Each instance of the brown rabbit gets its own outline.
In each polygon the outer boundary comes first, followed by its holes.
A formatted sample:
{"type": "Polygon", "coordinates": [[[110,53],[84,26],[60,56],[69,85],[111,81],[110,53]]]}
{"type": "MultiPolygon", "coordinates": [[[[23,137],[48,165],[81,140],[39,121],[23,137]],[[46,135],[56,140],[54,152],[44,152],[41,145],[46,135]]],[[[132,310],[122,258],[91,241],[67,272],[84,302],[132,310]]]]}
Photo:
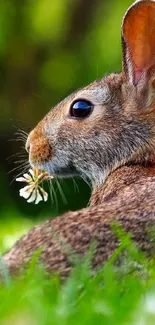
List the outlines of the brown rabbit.
{"type": "Polygon", "coordinates": [[[112,74],[72,94],[50,111],[28,136],[26,147],[29,153],[29,160],[32,167],[45,170],[52,175],[62,177],[68,177],[78,175],[91,181],[93,189],[89,207],[76,212],[69,212],[60,217],[45,222],[35,227],[31,231],[18,241],[10,251],[4,255],[4,261],[12,274],[20,270],[30,259],[38,247],[43,248],[40,258],[49,272],[58,272],[63,276],[67,275],[72,265],[70,259],[63,246],[66,242],[77,254],[86,255],[92,239],[97,242],[96,250],[93,262],[94,266],[102,265],[111,255],[119,243],[111,228],[111,222],[117,220],[125,230],[130,232],[140,248],[149,254],[151,252],[152,244],[147,233],[149,227],[155,224],[155,161],[154,157],[155,149],[155,1],[138,1],[130,7],[123,20],[122,27],[123,72],[119,74],[112,74]]]}

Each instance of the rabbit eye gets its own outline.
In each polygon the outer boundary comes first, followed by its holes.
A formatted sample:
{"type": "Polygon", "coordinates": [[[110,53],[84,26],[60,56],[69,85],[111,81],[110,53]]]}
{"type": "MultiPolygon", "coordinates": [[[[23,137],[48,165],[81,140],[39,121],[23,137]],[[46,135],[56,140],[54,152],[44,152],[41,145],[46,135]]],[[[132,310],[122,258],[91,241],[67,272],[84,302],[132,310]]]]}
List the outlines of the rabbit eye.
{"type": "Polygon", "coordinates": [[[84,100],[80,99],[82,100],[77,100],[73,102],[70,108],[70,117],[78,119],[82,119],[88,117],[91,113],[93,109],[93,104],[90,102],[86,100],[84,100]]]}

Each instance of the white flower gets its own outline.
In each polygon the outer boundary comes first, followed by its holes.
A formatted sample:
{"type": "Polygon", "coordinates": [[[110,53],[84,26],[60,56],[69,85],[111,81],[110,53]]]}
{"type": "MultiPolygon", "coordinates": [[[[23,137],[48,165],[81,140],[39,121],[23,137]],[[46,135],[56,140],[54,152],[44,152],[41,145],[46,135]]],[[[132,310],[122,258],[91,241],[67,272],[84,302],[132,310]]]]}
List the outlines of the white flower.
{"type": "Polygon", "coordinates": [[[26,199],[28,203],[35,202],[35,204],[37,204],[41,201],[45,201],[46,202],[48,198],[48,195],[46,191],[40,186],[40,182],[41,183],[45,180],[53,178],[53,177],[48,175],[46,172],[42,172],[36,169],[30,169],[29,172],[29,174],[27,173],[23,175],[23,176],[16,179],[16,181],[20,182],[24,182],[28,184],[19,191],[20,196],[26,199]]]}
{"type": "Polygon", "coordinates": [[[33,190],[33,185],[28,185],[24,187],[25,188],[20,189],[19,193],[21,197],[25,197],[23,198],[28,199],[30,195],[33,190]]]}

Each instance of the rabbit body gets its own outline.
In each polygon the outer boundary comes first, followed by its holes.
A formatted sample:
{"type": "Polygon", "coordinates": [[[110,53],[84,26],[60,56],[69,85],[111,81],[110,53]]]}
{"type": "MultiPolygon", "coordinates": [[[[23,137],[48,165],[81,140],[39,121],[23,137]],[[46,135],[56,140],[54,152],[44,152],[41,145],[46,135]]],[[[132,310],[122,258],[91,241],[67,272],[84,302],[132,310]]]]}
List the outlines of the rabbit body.
{"type": "Polygon", "coordinates": [[[3,256],[5,262],[11,274],[17,274],[30,260],[35,251],[41,248],[41,253],[38,261],[43,263],[48,272],[52,273],[59,272],[62,278],[66,278],[72,267],[72,260],[70,257],[70,249],[79,256],[87,255],[92,241],[95,241],[96,247],[93,262],[93,267],[99,267],[110,258],[116,247],[120,244],[118,239],[112,229],[113,222],[117,221],[124,230],[129,232],[138,245],[147,255],[151,254],[154,247],[154,243],[149,235],[150,231],[155,224],[155,174],[153,169],[139,166],[125,166],[113,172],[110,177],[110,181],[106,182],[105,187],[99,188],[92,195],[92,201],[90,206],[81,210],[67,213],[53,220],[49,220],[41,224],[36,226],[17,242],[11,250],[3,256]]]}
{"type": "Polygon", "coordinates": [[[92,184],[93,189],[89,207],[75,212],[70,212],[53,220],[49,220],[35,227],[16,243],[12,249],[4,255],[4,261],[12,274],[22,269],[29,261],[36,249],[42,248],[40,258],[49,272],[59,272],[62,276],[66,276],[72,267],[72,262],[64,246],[69,245],[73,251],[82,256],[87,254],[91,241],[95,240],[96,248],[93,260],[93,266],[100,266],[111,256],[115,248],[119,245],[119,241],[112,230],[111,225],[114,221],[118,221],[125,231],[130,232],[132,237],[147,254],[151,253],[153,244],[148,235],[148,229],[154,227],[155,217],[155,163],[154,159],[155,145],[155,22],[155,1],[138,1],[130,7],[123,20],[122,29],[123,73],[117,74],[112,74],[75,92],[51,110],[37,126],[30,133],[27,140],[26,148],[29,152],[29,160],[32,167],[46,170],[49,174],[59,177],[68,177],[76,175],[89,180],[92,184]]]}

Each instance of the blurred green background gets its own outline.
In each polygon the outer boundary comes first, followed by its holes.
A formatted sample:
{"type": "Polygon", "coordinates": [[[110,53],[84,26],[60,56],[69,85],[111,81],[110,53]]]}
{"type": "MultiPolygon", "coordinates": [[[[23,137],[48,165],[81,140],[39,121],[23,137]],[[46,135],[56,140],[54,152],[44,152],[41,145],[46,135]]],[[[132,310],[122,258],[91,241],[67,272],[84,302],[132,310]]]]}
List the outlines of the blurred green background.
{"type": "Polygon", "coordinates": [[[37,206],[25,202],[19,195],[20,184],[12,180],[23,170],[22,163],[28,160],[24,150],[24,144],[16,133],[20,129],[29,132],[42,117],[47,113],[49,109],[73,91],[113,71],[121,71],[121,46],[120,29],[122,18],[127,8],[133,2],[129,0],[51,0],[0,0],[0,103],[1,107],[0,112],[0,145],[1,149],[0,164],[0,242],[4,248],[10,246],[17,237],[34,223],[46,218],[59,214],[70,209],[77,209],[86,205],[89,199],[90,191],[87,185],[81,180],[76,180],[77,188],[72,180],[61,181],[61,192],[57,185],[53,183],[54,191],[54,200],[49,200],[47,204],[41,203],[37,206]]]}

